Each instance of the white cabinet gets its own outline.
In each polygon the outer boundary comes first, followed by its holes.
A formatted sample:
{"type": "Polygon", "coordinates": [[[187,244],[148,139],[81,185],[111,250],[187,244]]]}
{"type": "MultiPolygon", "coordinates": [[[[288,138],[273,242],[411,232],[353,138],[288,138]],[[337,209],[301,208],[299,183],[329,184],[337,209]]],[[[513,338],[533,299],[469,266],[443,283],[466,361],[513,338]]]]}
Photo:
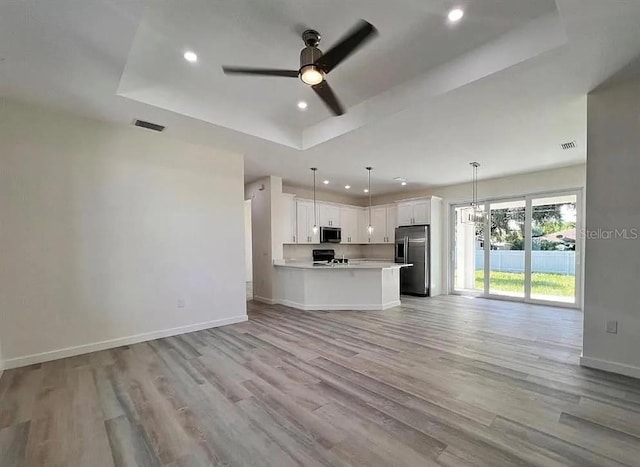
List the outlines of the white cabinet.
{"type": "Polygon", "coordinates": [[[281,204],[279,212],[280,216],[280,235],[284,244],[293,244],[297,243],[297,210],[295,196],[288,194],[282,194],[281,200],[281,204]]]}
{"type": "Polygon", "coordinates": [[[397,226],[419,225],[430,224],[431,222],[431,205],[432,201],[430,197],[426,199],[401,202],[397,204],[397,226]]]}
{"type": "Polygon", "coordinates": [[[385,243],[386,236],[387,230],[386,223],[387,225],[387,207],[383,206],[381,207],[372,207],[371,212],[371,225],[373,228],[373,232],[369,236],[369,243],[385,243]]]}
{"type": "Polygon", "coordinates": [[[369,242],[369,238],[367,230],[368,224],[368,208],[359,210],[358,215],[358,224],[357,241],[361,244],[365,244],[369,242]]]}
{"type": "Polygon", "coordinates": [[[361,242],[361,237],[359,234],[359,215],[362,210],[354,207],[341,207],[339,211],[342,239],[342,244],[356,244],[361,242]]]}
{"type": "Polygon", "coordinates": [[[397,221],[397,205],[391,205],[387,207],[387,222],[386,239],[385,243],[395,243],[395,228],[398,226],[397,221]]]}
{"type": "Polygon", "coordinates": [[[340,220],[340,207],[336,205],[322,203],[318,203],[319,219],[319,226],[326,227],[341,227],[340,220]]]}
{"type": "Polygon", "coordinates": [[[413,224],[413,205],[410,203],[399,203],[397,209],[397,216],[398,226],[404,226],[413,224]]]}
{"type": "Polygon", "coordinates": [[[296,204],[297,206],[296,212],[297,222],[297,237],[296,239],[298,244],[316,244],[320,243],[319,234],[319,228],[317,233],[313,233],[313,227],[315,224],[315,219],[314,206],[313,202],[298,200],[296,204]]]}
{"type": "Polygon", "coordinates": [[[414,219],[414,224],[420,225],[425,224],[431,224],[431,199],[426,200],[418,201],[413,203],[414,219]]]}
{"type": "MultiPolygon", "coordinates": [[[[395,206],[376,206],[371,208],[371,226],[374,228],[372,234],[368,236],[368,243],[377,244],[393,243],[395,234],[396,212],[395,206]]],[[[368,210],[367,212],[367,227],[368,225],[368,210]]]]}

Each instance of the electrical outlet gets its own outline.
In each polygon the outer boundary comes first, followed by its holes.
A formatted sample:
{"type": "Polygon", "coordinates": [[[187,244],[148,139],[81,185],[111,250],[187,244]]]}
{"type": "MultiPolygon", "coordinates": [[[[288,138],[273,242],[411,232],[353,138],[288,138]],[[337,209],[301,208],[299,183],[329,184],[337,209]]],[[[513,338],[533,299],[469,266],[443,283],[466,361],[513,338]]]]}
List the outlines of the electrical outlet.
{"type": "Polygon", "coordinates": [[[617,334],[618,322],[616,321],[607,321],[606,324],[606,332],[608,333],[617,334]]]}
{"type": "Polygon", "coordinates": [[[177,308],[185,308],[185,300],[182,298],[178,298],[177,301],[177,308]]]}

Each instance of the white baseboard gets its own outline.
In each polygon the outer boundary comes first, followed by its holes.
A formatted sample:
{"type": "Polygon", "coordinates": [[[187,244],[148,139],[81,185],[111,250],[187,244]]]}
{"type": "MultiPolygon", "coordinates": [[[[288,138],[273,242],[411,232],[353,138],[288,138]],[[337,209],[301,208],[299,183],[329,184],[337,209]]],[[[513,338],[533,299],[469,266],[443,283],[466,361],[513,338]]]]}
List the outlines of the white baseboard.
{"type": "Polygon", "coordinates": [[[582,366],[605,371],[615,373],[640,379],[640,368],[625,364],[582,356],[580,358],[580,365],[582,366]]]}
{"type": "Polygon", "coordinates": [[[248,317],[247,314],[233,317],[216,320],[163,330],[145,333],[72,347],[20,357],[8,359],[4,361],[4,369],[11,369],[84,354],[118,347],[126,345],[130,345],[151,340],[173,336],[247,321],[248,317]]]}
{"type": "Polygon", "coordinates": [[[278,301],[277,301],[273,299],[262,297],[254,295],[253,298],[253,300],[261,303],[272,305],[278,304],[278,301]]]}
{"type": "Polygon", "coordinates": [[[380,311],[402,305],[400,301],[392,302],[384,304],[358,305],[309,305],[287,300],[274,300],[274,304],[278,304],[306,311],[380,311]]]}

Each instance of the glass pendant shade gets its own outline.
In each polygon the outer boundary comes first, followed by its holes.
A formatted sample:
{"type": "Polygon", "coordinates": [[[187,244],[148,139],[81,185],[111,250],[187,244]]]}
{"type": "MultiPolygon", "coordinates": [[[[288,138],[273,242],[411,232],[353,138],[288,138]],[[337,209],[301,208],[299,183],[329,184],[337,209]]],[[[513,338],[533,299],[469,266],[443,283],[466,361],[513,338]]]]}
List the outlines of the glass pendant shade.
{"type": "Polygon", "coordinates": [[[473,162],[469,164],[473,167],[472,190],[472,201],[468,208],[463,209],[461,213],[462,217],[461,221],[465,224],[484,224],[486,220],[486,214],[483,209],[480,208],[477,198],[477,171],[480,164],[477,162],[473,162]]]}

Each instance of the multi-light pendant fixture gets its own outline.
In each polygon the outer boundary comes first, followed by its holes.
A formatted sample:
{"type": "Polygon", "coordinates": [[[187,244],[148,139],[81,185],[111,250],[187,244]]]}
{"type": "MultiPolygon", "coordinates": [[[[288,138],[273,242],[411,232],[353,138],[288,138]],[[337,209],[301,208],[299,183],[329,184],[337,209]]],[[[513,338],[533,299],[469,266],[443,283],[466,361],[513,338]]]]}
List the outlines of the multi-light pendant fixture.
{"type": "Polygon", "coordinates": [[[310,170],[312,171],[313,175],[313,198],[314,220],[314,224],[312,230],[312,231],[315,236],[318,232],[317,219],[316,198],[316,176],[317,168],[313,166],[310,170]]]}
{"type": "Polygon", "coordinates": [[[370,236],[373,234],[373,229],[374,231],[371,221],[371,209],[372,205],[371,198],[372,195],[371,190],[371,173],[372,167],[365,167],[368,172],[368,184],[369,206],[369,221],[367,229],[367,231],[370,236]]]}
{"type": "Polygon", "coordinates": [[[485,218],[484,209],[481,209],[478,200],[478,175],[477,175],[480,164],[474,161],[469,164],[472,166],[472,200],[469,207],[463,211],[463,223],[468,224],[484,224],[485,218]]]}

